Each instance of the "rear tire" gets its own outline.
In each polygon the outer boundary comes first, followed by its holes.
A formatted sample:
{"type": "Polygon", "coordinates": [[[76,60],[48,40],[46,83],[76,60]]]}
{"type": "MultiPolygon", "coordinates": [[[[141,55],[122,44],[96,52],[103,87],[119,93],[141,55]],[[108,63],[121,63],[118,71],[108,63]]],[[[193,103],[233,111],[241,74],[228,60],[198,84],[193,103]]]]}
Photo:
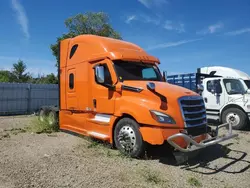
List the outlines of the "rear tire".
{"type": "Polygon", "coordinates": [[[41,109],[39,112],[39,119],[41,122],[45,122],[46,117],[46,113],[44,109],[41,109]]]}
{"type": "Polygon", "coordinates": [[[55,111],[51,110],[48,114],[48,121],[49,125],[54,126],[56,126],[54,127],[58,130],[59,129],[58,124],[58,115],[55,111]]]}
{"type": "Polygon", "coordinates": [[[241,110],[237,108],[230,108],[226,110],[225,110],[222,115],[222,119],[223,123],[230,123],[231,121],[232,125],[232,129],[236,130],[240,130],[244,129],[247,125],[248,124],[248,120],[246,114],[241,110]]]}
{"type": "Polygon", "coordinates": [[[139,125],[137,122],[130,118],[124,118],[120,120],[119,120],[116,126],[115,125],[114,136],[114,140],[116,147],[120,152],[133,158],[138,158],[142,157],[145,153],[145,143],[142,138],[142,136],[139,130],[139,125]]]}

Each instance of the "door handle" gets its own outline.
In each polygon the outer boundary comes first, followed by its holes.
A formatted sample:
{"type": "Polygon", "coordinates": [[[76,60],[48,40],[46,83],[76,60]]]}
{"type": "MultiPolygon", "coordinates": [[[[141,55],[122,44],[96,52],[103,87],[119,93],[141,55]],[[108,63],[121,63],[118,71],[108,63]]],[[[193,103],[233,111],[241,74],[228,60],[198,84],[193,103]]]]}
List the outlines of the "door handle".
{"type": "Polygon", "coordinates": [[[208,101],[207,97],[204,98],[205,103],[209,102],[208,101]]]}

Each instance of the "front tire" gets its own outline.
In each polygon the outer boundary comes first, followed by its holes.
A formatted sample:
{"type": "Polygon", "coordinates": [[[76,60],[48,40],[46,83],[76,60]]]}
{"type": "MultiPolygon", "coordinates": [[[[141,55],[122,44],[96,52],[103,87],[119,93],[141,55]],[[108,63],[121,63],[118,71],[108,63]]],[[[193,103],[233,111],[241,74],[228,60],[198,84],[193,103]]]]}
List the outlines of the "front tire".
{"type": "Polygon", "coordinates": [[[120,120],[119,120],[115,128],[114,133],[114,141],[117,148],[120,152],[124,154],[134,158],[138,158],[142,157],[145,153],[145,143],[139,130],[139,125],[137,122],[130,118],[124,118],[120,120]]]}
{"type": "Polygon", "coordinates": [[[232,123],[232,129],[236,130],[240,130],[244,129],[247,125],[248,121],[246,114],[241,110],[237,108],[230,108],[226,110],[225,110],[222,115],[222,119],[223,123],[232,123]]]}

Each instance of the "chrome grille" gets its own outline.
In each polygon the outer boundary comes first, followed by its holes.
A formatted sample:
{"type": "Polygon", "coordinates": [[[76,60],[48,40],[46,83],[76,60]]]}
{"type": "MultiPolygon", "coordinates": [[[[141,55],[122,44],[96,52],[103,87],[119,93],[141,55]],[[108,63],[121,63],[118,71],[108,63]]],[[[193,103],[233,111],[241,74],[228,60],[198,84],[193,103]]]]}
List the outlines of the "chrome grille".
{"type": "Polygon", "coordinates": [[[185,127],[187,127],[206,126],[207,123],[206,112],[204,101],[202,97],[200,96],[184,96],[186,97],[182,97],[179,99],[179,103],[181,108],[183,118],[185,122],[185,127]]]}

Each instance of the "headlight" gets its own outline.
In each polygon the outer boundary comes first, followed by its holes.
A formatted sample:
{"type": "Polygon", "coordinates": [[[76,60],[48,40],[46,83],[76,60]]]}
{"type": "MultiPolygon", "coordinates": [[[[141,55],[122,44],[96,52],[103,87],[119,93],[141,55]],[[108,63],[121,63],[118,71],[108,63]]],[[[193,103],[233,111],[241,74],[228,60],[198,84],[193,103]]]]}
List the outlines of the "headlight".
{"type": "Polygon", "coordinates": [[[172,124],[176,124],[175,120],[170,116],[166,114],[153,110],[150,110],[150,112],[153,118],[154,119],[158,122],[163,123],[172,124]]]}

